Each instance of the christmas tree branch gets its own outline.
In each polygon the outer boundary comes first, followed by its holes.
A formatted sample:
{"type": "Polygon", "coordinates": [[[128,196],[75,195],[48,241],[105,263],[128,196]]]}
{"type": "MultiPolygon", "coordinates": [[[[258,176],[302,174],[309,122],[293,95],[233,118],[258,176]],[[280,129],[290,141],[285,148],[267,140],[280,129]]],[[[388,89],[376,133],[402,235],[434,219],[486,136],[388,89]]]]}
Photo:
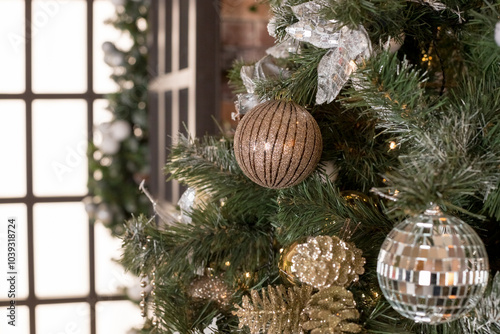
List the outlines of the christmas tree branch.
{"type": "Polygon", "coordinates": [[[257,82],[255,92],[259,97],[269,99],[286,99],[291,100],[303,106],[310,106],[314,105],[317,88],[317,77],[318,79],[317,66],[322,58],[328,50],[317,48],[311,45],[304,45],[300,53],[292,54],[287,58],[288,64],[292,72],[290,77],[283,77],[272,80],[262,80],[257,82]]]}
{"type": "Polygon", "coordinates": [[[177,280],[166,278],[163,283],[158,286],[155,299],[156,305],[156,312],[161,315],[161,322],[156,330],[160,333],[165,333],[172,334],[176,332],[194,334],[202,334],[207,327],[211,324],[213,318],[220,314],[220,310],[212,303],[207,303],[202,305],[198,305],[191,300],[187,295],[183,283],[177,280]]]}
{"type": "Polygon", "coordinates": [[[383,133],[381,129],[376,129],[376,122],[362,113],[359,109],[352,109],[345,113],[337,102],[327,105],[313,108],[312,113],[321,128],[324,146],[322,157],[323,161],[332,161],[339,170],[336,184],[342,189],[357,189],[367,193],[374,185],[382,185],[382,179],[379,175],[397,165],[397,150],[391,149],[390,143],[393,139],[390,134],[383,133]],[[356,132],[356,136],[351,135],[356,132]]]}
{"type": "Polygon", "coordinates": [[[225,208],[212,204],[208,204],[198,209],[194,209],[191,215],[192,219],[192,224],[177,224],[162,232],[162,238],[166,245],[165,250],[168,255],[167,263],[163,267],[164,275],[169,276],[187,275],[187,279],[192,278],[196,270],[209,266],[216,271],[224,271],[231,277],[248,272],[253,273],[268,265],[269,240],[268,236],[269,230],[269,224],[265,217],[255,217],[251,220],[247,217],[228,216],[225,212],[225,208]],[[250,248],[253,252],[247,252],[250,248]]]}
{"type": "Polygon", "coordinates": [[[342,100],[347,109],[356,108],[365,108],[366,113],[377,119],[377,127],[384,129],[388,133],[395,134],[400,137],[399,142],[412,140],[412,130],[421,128],[428,120],[428,116],[439,109],[447,103],[445,98],[428,97],[424,84],[427,80],[425,74],[415,66],[410,64],[406,59],[399,60],[396,54],[391,54],[387,52],[383,52],[370,58],[366,65],[353,74],[353,87],[346,92],[349,98],[342,100]]]}
{"type": "Polygon", "coordinates": [[[248,179],[241,171],[236,161],[232,147],[232,140],[228,138],[207,137],[200,139],[193,139],[180,135],[177,144],[172,148],[170,156],[165,168],[165,172],[170,174],[169,178],[177,180],[198,190],[207,192],[210,196],[212,201],[216,202],[223,201],[228,211],[236,215],[263,216],[271,209],[270,205],[275,197],[276,191],[260,187],[248,179]],[[243,210],[241,203],[246,205],[243,210]]]}

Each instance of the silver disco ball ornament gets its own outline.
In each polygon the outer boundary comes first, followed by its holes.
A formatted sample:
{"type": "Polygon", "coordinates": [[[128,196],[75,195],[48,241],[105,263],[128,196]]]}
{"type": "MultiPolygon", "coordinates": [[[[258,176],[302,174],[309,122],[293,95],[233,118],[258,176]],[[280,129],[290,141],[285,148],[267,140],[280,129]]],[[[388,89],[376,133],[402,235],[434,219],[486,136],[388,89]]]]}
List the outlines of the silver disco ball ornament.
{"type": "Polygon", "coordinates": [[[487,284],[489,267],[487,254],[483,243],[475,231],[468,225],[456,217],[445,215],[436,207],[425,211],[424,213],[407,219],[393,229],[384,241],[378,257],[377,268],[378,281],[385,297],[394,309],[404,316],[418,322],[433,324],[448,322],[456,319],[473,308],[482,296],[487,284]]]}

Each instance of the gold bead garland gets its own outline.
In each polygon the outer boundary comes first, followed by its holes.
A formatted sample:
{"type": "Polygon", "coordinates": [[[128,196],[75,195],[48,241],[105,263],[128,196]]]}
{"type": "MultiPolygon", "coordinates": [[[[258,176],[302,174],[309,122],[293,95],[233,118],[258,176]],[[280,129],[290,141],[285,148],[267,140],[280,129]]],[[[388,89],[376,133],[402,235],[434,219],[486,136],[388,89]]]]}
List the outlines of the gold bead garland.
{"type": "MultiPolygon", "coordinates": [[[[158,323],[156,312],[156,303],[154,299],[156,295],[156,273],[154,267],[149,277],[144,271],[145,267],[144,262],[141,266],[140,281],[140,286],[142,290],[140,294],[141,300],[139,304],[141,312],[140,314],[143,318],[147,317],[148,311],[147,309],[148,305],[147,300],[148,294],[146,290],[149,280],[150,284],[152,288],[150,295],[153,299],[151,303],[152,305],[152,325],[156,327],[158,323]]],[[[147,250],[151,245],[153,241],[152,236],[146,236],[146,242],[142,244],[142,249],[147,250]]]]}
{"type": "Polygon", "coordinates": [[[156,274],[154,270],[152,273],[152,278],[151,283],[152,287],[151,296],[153,297],[152,304],[153,308],[152,317],[152,325],[156,327],[158,323],[157,319],[156,308],[156,304],[155,300],[156,296],[156,274]]]}
{"type": "Polygon", "coordinates": [[[145,274],[141,274],[140,277],[140,287],[144,290],[142,290],[140,295],[142,299],[141,300],[139,306],[140,304],[141,315],[143,318],[146,317],[147,313],[146,312],[146,298],[147,294],[145,290],[147,283],[145,279],[147,278],[147,275],[145,274]]]}
{"type": "MultiPolygon", "coordinates": [[[[148,275],[142,273],[140,276],[140,287],[144,290],[142,290],[140,295],[142,299],[139,304],[141,312],[141,315],[144,319],[147,315],[147,305],[148,307],[147,298],[147,293],[146,289],[148,284],[147,285],[147,281],[148,275]]],[[[153,299],[151,303],[153,307],[152,310],[152,325],[157,327],[158,320],[157,322],[156,307],[156,302],[153,300],[156,295],[156,275],[155,271],[152,271],[150,279],[150,285],[153,287],[150,294],[153,299]]]]}
{"type": "Polygon", "coordinates": [[[258,105],[245,115],[237,128],[234,139],[234,150],[236,159],[244,174],[254,182],[264,187],[278,189],[290,187],[303,181],[316,167],[322,154],[322,137],[318,124],[307,110],[296,103],[279,100],[271,100],[258,105]]]}

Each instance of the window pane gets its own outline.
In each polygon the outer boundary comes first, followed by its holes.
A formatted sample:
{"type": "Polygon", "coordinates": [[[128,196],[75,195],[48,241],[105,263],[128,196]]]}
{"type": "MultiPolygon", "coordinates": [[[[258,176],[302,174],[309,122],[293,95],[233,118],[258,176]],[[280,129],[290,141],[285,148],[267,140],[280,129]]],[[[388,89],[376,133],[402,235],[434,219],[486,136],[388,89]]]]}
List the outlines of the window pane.
{"type": "Polygon", "coordinates": [[[90,334],[90,306],[86,303],[73,303],[69,304],[39,305],[35,308],[36,315],[36,333],[40,334],[53,333],[90,334]]]}
{"type": "Polygon", "coordinates": [[[3,319],[5,317],[2,317],[2,320],[0,323],[0,333],[13,334],[30,334],[29,327],[30,322],[29,319],[29,308],[26,306],[16,306],[16,315],[15,328],[7,323],[11,319],[7,318],[7,320],[3,319]]]}
{"type": "Polygon", "coordinates": [[[86,40],[86,2],[81,0],[64,1],[44,0],[34,0],[32,10],[33,76],[33,91],[37,93],[81,93],[87,91],[87,68],[86,63],[87,59],[86,40]]]}
{"type": "MultiPolygon", "coordinates": [[[[103,99],[99,99],[94,101],[93,108],[93,123],[94,127],[93,138],[93,143],[98,146],[102,143],[103,139],[102,133],[98,130],[98,126],[103,123],[107,123],[112,121],[114,117],[112,112],[106,109],[108,105],[108,101],[103,99]]],[[[95,159],[99,160],[98,158],[95,159]]]]}
{"type": "Polygon", "coordinates": [[[34,247],[36,251],[34,255],[35,275],[35,291],[37,296],[42,298],[83,296],[89,294],[89,286],[88,231],[89,227],[88,216],[82,203],[46,203],[34,205],[34,247]]]}
{"type": "Polygon", "coordinates": [[[96,305],[96,320],[97,334],[107,334],[111,333],[116,334],[128,334],[131,328],[142,328],[144,321],[140,314],[140,310],[138,306],[129,301],[108,301],[104,302],[98,302],[96,305]]]}
{"type": "Polygon", "coordinates": [[[103,99],[98,99],[94,101],[93,108],[93,118],[94,126],[107,122],[110,122],[113,118],[113,113],[107,109],[108,105],[109,104],[107,100],[103,99]]]}
{"type": "Polygon", "coordinates": [[[8,80],[0,80],[0,93],[22,93],[25,89],[25,47],[26,43],[25,34],[25,28],[24,1],[18,0],[2,0],[0,3],[0,32],[0,49],[2,53],[2,60],[0,63],[0,78],[8,78],[8,80]]]}
{"type": "Polygon", "coordinates": [[[83,100],[34,100],[33,105],[33,190],[35,195],[40,196],[65,195],[85,195],[87,191],[88,170],[86,153],[87,147],[87,103],[83,100]]]}
{"type": "MultiPolygon", "coordinates": [[[[7,219],[14,216],[17,220],[15,227],[16,259],[15,263],[16,281],[16,300],[27,299],[29,291],[28,284],[28,278],[27,241],[27,219],[26,204],[0,204],[0,259],[7,259],[7,219]]],[[[2,277],[0,280],[0,301],[10,300],[8,294],[9,288],[7,280],[2,277]]],[[[5,275],[7,271],[7,261],[3,260],[1,264],[2,271],[5,275]]]]}
{"type": "MultiPolygon", "coordinates": [[[[0,156],[3,157],[0,167],[0,197],[22,197],[26,195],[26,135],[25,112],[25,103],[20,100],[0,100],[0,124],[4,125],[0,134],[0,156]]],[[[0,82],[5,81],[9,80],[0,80],[0,82]]]]}
{"type": "Polygon", "coordinates": [[[101,295],[106,295],[119,294],[123,293],[123,289],[138,287],[140,283],[138,278],[129,273],[125,273],[123,266],[122,266],[114,261],[120,259],[122,252],[121,246],[122,240],[112,236],[110,230],[105,227],[101,224],[95,224],[95,251],[97,255],[95,259],[96,271],[96,292],[101,295]]]}

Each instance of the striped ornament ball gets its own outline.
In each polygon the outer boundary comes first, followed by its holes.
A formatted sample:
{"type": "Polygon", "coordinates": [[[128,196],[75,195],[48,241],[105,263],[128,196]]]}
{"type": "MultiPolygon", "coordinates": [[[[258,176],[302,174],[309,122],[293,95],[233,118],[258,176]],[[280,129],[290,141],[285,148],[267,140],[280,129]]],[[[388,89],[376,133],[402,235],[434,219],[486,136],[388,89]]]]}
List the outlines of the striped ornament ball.
{"type": "Polygon", "coordinates": [[[234,140],[234,149],[237,162],[244,174],[254,182],[264,187],[275,189],[280,189],[293,186],[301,182],[314,171],[320,159],[322,151],[322,139],[319,127],[315,120],[307,110],[296,103],[280,100],[271,100],[258,105],[247,113],[237,127],[234,140]]]}

